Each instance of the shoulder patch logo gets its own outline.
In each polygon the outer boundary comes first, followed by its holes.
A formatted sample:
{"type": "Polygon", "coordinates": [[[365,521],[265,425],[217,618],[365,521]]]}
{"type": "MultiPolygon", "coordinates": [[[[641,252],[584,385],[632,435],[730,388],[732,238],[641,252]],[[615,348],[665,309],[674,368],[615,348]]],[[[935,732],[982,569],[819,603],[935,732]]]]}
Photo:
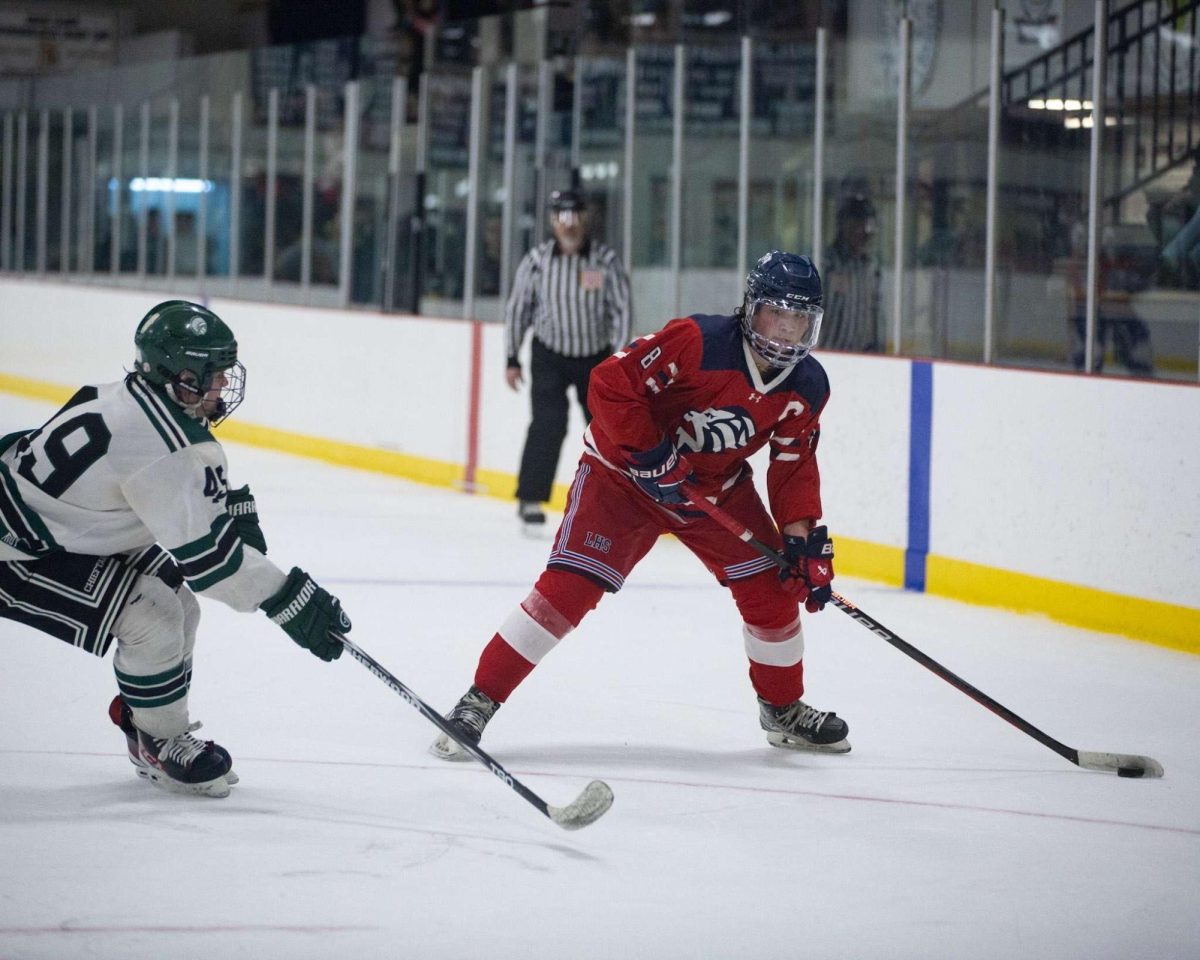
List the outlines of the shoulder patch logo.
{"type": "Polygon", "coordinates": [[[684,415],[686,426],[681,426],[677,431],[677,447],[695,452],[709,452],[718,453],[747,446],[755,435],[756,431],[753,419],[743,408],[734,406],[720,409],[710,408],[702,412],[690,411],[684,415]]]}

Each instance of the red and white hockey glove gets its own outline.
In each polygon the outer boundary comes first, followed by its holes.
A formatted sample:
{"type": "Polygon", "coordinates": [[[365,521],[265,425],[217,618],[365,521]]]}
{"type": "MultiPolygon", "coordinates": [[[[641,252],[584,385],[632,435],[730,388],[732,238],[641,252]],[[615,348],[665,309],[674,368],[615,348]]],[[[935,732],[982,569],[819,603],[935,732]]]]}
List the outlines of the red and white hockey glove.
{"type": "Polygon", "coordinates": [[[682,484],[694,482],[694,477],[690,464],[668,439],[664,438],[656,447],[648,451],[628,454],[627,472],[640,489],[659,503],[674,505],[681,505],[690,502],[681,489],[682,484]]]}
{"type": "Polygon", "coordinates": [[[811,614],[818,612],[831,600],[832,592],[830,584],[834,576],[833,563],[833,545],[827,534],[827,526],[821,525],[811,530],[807,537],[784,536],[784,554],[790,565],[779,573],[785,591],[796,596],[811,614]]]}

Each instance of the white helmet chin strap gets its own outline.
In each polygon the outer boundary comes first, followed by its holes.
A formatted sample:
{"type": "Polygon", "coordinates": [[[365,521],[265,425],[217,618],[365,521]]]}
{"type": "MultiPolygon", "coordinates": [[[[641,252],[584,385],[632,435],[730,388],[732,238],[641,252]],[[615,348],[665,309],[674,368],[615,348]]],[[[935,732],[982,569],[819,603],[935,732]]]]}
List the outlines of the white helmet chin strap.
{"type": "Polygon", "coordinates": [[[168,382],[165,387],[167,393],[184,411],[188,415],[194,419],[201,420],[207,419],[203,410],[203,404],[204,396],[189,387],[185,387],[182,391],[177,391],[178,384],[174,382],[168,382]],[[189,401],[182,398],[180,392],[187,394],[195,398],[189,401]]]}

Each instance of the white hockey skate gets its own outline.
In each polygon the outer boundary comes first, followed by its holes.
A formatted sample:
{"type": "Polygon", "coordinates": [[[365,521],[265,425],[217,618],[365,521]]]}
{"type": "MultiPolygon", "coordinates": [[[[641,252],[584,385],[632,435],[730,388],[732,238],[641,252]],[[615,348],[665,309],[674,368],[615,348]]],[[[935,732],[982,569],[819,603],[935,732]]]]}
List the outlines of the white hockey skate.
{"type": "Polygon", "coordinates": [[[847,753],[852,748],[848,740],[848,724],[833,712],[818,711],[799,700],[781,707],[771,704],[759,697],[758,701],[760,710],[760,725],[767,733],[767,740],[772,746],[801,751],[828,753],[847,753]]]}
{"type": "MultiPolygon", "coordinates": [[[[484,728],[501,705],[473,685],[446,717],[463,739],[473,744],[479,744],[484,728]]],[[[431,745],[428,752],[440,759],[459,762],[472,760],[472,756],[450,737],[442,732],[431,745]]]]}

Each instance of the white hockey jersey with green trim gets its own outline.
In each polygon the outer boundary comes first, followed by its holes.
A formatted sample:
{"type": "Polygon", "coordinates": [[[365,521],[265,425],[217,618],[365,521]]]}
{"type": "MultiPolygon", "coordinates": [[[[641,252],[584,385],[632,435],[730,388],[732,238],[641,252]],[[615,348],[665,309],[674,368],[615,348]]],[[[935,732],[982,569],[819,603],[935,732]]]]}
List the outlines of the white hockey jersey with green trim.
{"type": "Polygon", "coordinates": [[[203,422],[190,417],[160,389],[131,374],[122,382],[83,387],[44,426],[9,441],[0,456],[0,561],[30,559],[55,550],[105,556],[139,550],[156,542],[173,554],[191,590],[221,600],[238,611],[250,611],[281,588],[287,576],[271,560],[243,543],[225,507],[228,485],[225,452],[203,422]]]}

